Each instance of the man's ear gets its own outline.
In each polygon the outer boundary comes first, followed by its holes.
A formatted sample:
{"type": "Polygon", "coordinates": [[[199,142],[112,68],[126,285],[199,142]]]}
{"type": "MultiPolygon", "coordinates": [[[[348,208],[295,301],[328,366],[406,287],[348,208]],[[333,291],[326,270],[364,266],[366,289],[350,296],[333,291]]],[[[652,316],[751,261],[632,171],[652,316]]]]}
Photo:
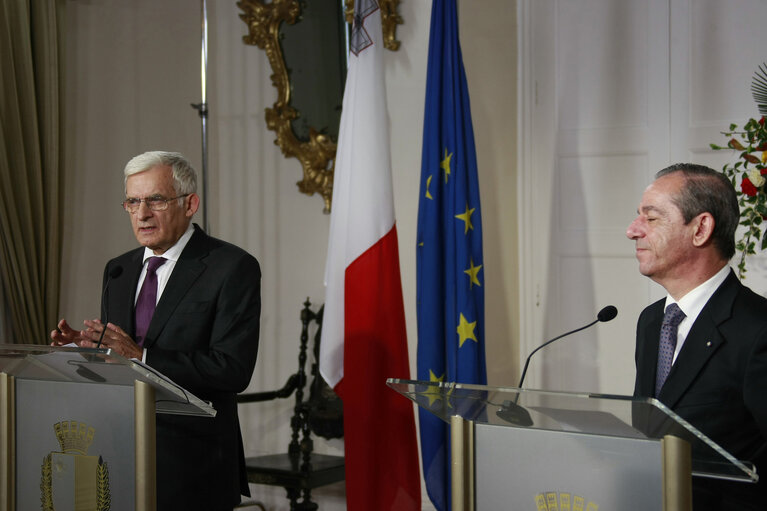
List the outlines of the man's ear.
{"type": "Polygon", "coordinates": [[[692,220],[691,224],[692,224],[694,228],[692,241],[694,246],[701,247],[711,240],[715,224],[715,221],[712,215],[708,211],[700,214],[692,220]]]}
{"type": "Polygon", "coordinates": [[[186,216],[190,218],[196,213],[199,208],[200,204],[200,197],[195,193],[190,194],[185,213],[186,216]]]}

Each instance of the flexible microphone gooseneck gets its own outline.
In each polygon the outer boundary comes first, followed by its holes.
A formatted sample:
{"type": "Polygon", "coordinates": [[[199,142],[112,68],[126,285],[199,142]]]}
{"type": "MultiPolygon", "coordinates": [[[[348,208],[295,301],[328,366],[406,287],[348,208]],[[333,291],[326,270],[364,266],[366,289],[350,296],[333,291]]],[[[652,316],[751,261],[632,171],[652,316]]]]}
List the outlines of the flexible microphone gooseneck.
{"type": "Polygon", "coordinates": [[[587,328],[599,322],[606,322],[610,321],[616,317],[618,313],[617,308],[612,305],[608,305],[599,311],[596,320],[586,325],[558,336],[544,343],[531,352],[527,359],[523,369],[518,388],[522,388],[523,383],[528,367],[532,355],[541,349],[555,341],[562,338],[578,332],[587,328]]]}
{"type": "Polygon", "coordinates": [[[113,279],[119,278],[123,271],[123,267],[118,265],[113,268],[109,271],[107,281],[106,281],[102,295],[102,306],[103,328],[97,344],[96,349],[99,349],[101,345],[107,328],[108,316],[108,308],[106,305],[106,296],[109,285],[113,279]]]}

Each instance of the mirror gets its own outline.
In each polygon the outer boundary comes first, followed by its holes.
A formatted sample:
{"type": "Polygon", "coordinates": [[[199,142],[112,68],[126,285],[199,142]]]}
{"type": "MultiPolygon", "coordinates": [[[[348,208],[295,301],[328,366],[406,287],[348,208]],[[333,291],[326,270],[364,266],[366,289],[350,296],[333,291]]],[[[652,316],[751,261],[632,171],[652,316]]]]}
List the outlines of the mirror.
{"type": "MultiPolygon", "coordinates": [[[[309,1],[289,0],[240,0],[237,4],[243,13],[239,16],[248,26],[249,34],[242,37],[245,44],[257,46],[266,52],[273,72],[272,81],[277,90],[277,100],[265,113],[267,128],[277,133],[276,143],[286,157],[295,157],[302,163],[303,179],[297,183],[300,192],[310,195],[318,194],[323,198],[325,214],[330,212],[332,195],[334,162],[346,73],[346,65],[348,24],[353,20],[354,0],[313,0],[309,1]]],[[[396,26],[403,21],[396,11],[400,0],[378,0],[381,11],[385,48],[396,51],[401,43],[395,38],[396,26]]]]}

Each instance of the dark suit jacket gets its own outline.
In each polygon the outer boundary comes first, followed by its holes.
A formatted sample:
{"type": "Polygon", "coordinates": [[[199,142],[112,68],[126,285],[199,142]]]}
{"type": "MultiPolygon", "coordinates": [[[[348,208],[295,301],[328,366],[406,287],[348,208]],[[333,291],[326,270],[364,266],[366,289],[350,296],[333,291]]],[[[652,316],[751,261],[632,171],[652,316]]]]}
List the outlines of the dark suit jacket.
{"type": "MultiPolygon", "coordinates": [[[[664,385],[658,399],[737,458],[754,462],[762,479],[761,484],[723,483],[694,479],[694,500],[696,509],[764,509],[767,504],[767,387],[767,300],[741,284],[733,271],[706,304],[693,325],[664,385]]],[[[637,372],[634,395],[652,398],[654,391],[659,339],[665,300],[660,300],[645,309],[639,317],[637,332],[636,359],[637,372]]]]}
{"type": "MultiPolygon", "coordinates": [[[[244,457],[235,396],[248,386],[255,366],[259,337],[260,299],[260,268],[256,259],[240,248],[208,236],[195,224],[195,232],[181,254],[159,301],[145,339],[146,363],[201,399],[211,401],[218,414],[214,419],[157,414],[157,470],[158,510],[193,509],[230,509],[239,502],[241,494],[249,495],[244,469],[244,457]]],[[[109,261],[105,270],[105,278],[114,267],[122,266],[124,272],[110,283],[103,306],[107,308],[109,321],[121,327],[130,335],[134,335],[134,305],[136,289],[142,266],[143,246],[109,261]]]]}

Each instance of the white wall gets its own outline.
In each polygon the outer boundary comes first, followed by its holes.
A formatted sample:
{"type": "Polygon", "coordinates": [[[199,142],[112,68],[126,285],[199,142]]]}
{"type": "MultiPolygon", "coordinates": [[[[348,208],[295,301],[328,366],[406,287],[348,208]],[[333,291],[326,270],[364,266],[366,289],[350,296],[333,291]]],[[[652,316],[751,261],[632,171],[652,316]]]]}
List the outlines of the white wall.
{"type": "MultiPolygon", "coordinates": [[[[75,324],[98,315],[101,276],[106,259],[136,246],[120,203],[123,190],[121,169],[130,157],[149,149],[179,150],[200,168],[200,120],[189,104],[200,102],[200,2],[180,0],[67,0],[67,99],[65,229],[61,315],[75,324]]],[[[241,43],[247,31],[234,0],[209,0],[209,151],[210,196],[203,199],[208,208],[212,234],[245,248],[260,260],[263,272],[261,348],[250,391],[277,389],[296,368],[300,307],[307,296],[317,305],[324,300],[323,275],[329,217],[322,214],[322,199],[299,194],[295,184],[302,174],[298,160],[284,158],[264,125],[264,109],[276,100],[266,56],[258,48],[241,43]]],[[[488,376],[492,384],[511,384],[517,379],[517,297],[515,136],[516,132],[516,62],[515,3],[504,0],[459,1],[461,38],[472,103],[483,209],[485,257],[488,376]]],[[[399,12],[405,20],[396,33],[403,44],[398,52],[387,52],[385,64],[391,125],[393,176],[412,375],[415,376],[415,241],[426,63],[431,5],[427,0],[402,1],[399,12]]],[[[288,444],[291,402],[242,405],[241,420],[248,455],[283,451],[288,444]]],[[[323,509],[344,509],[343,484],[314,492],[323,509]]],[[[272,509],[288,509],[283,489],[251,488],[272,509]]],[[[341,441],[314,443],[319,452],[342,452],[341,441]]],[[[424,496],[424,509],[431,508],[424,496]]]]}
{"type": "MultiPolygon", "coordinates": [[[[522,352],[527,353],[543,340],[589,322],[603,305],[615,304],[621,312],[613,322],[599,325],[541,353],[531,366],[530,387],[626,394],[633,392],[635,327],[638,315],[645,306],[666,294],[661,287],[639,275],[632,242],[624,234],[635,215],[640,196],[657,171],[675,162],[688,161],[721,169],[725,161],[734,161],[732,151],[711,152],[709,143],[726,144],[722,133],[733,121],[741,126],[750,117],[759,116],[749,88],[753,72],[765,59],[766,34],[761,28],[767,18],[767,3],[757,0],[654,0],[643,2],[616,2],[612,0],[526,0],[520,3],[526,28],[520,53],[524,65],[521,155],[522,206],[521,243],[524,248],[522,260],[522,352]]],[[[767,289],[764,256],[752,262],[746,283],[762,294],[767,289]]]]}

